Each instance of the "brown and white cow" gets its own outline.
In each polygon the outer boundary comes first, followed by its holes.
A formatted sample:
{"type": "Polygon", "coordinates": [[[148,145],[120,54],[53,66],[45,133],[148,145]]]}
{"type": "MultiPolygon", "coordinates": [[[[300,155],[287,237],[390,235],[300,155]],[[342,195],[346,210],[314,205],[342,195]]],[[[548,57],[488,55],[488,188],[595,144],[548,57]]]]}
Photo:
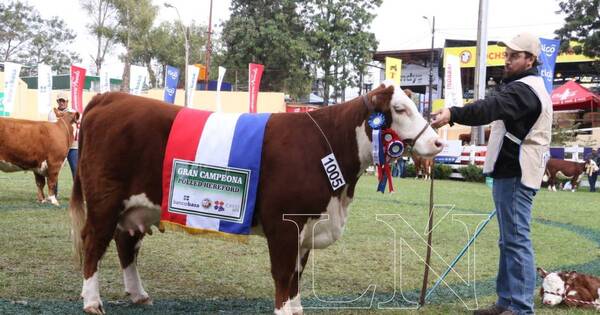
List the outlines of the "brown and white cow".
{"type": "Polygon", "coordinates": [[[572,190],[574,193],[584,173],[585,169],[585,163],[582,163],[551,158],[547,163],[544,177],[544,181],[548,181],[548,190],[552,191],[556,191],[556,187],[557,179],[569,179],[571,183],[572,190]]]}
{"type": "Polygon", "coordinates": [[[433,169],[434,162],[432,158],[423,157],[413,153],[411,157],[414,163],[415,169],[415,179],[418,179],[420,175],[424,180],[429,180],[431,177],[431,173],[433,169]]]}
{"type": "Polygon", "coordinates": [[[561,303],[571,306],[593,307],[600,311],[600,278],[575,272],[576,271],[566,272],[553,272],[549,273],[541,268],[537,268],[538,272],[542,280],[542,286],[540,289],[540,294],[543,304],[551,306],[555,306],[561,303]]]}
{"type": "MultiPolygon", "coordinates": [[[[271,272],[275,285],[275,314],[302,314],[298,284],[311,248],[326,248],[340,237],[348,217],[348,207],[354,196],[356,183],[368,166],[373,164],[371,150],[371,130],[366,121],[373,111],[383,112],[393,129],[404,139],[415,139],[412,149],[419,154],[430,157],[442,150],[441,140],[419,113],[414,103],[398,87],[382,85],[368,94],[345,103],[327,107],[310,113],[314,121],[305,113],[273,113],[266,124],[257,201],[253,223],[257,234],[263,234],[268,244],[271,264],[271,272]],[[329,140],[347,184],[334,192],[323,170],[321,159],[330,152],[325,137],[329,140]]],[[[158,221],[161,201],[163,193],[161,185],[163,158],[171,126],[180,108],[156,100],[119,93],[107,93],[94,97],[88,105],[82,120],[79,147],[79,165],[75,179],[70,210],[73,224],[75,249],[82,257],[84,279],[82,293],[85,311],[91,313],[103,313],[98,280],[98,264],[111,240],[115,240],[124,277],[125,289],[134,303],[150,304],[151,300],[142,285],[136,266],[136,258],[144,236],[158,221]],[[133,235],[124,227],[138,227],[133,235]]]]}
{"type": "Polygon", "coordinates": [[[55,193],[58,176],[74,138],[72,124],[78,121],[80,113],[72,112],[59,112],[55,110],[58,120],[54,122],[48,122],[6,118],[0,118],[0,170],[6,172],[33,171],[37,187],[37,198],[39,202],[45,202],[46,200],[43,190],[47,179],[48,187],[48,201],[55,205],[59,205],[55,193]]]}

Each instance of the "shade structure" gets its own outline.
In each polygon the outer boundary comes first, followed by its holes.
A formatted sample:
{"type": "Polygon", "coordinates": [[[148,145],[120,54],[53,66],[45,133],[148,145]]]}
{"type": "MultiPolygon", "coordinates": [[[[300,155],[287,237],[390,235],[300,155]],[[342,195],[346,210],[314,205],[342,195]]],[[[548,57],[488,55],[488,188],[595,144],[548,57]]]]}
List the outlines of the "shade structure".
{"type": "Polygon", "coordinates": [[[568,81],[567,83],[553,90],[551,95],[554,111],[573,110],[587,110],[592,111],[596,109],[600,106],[600,97],[574,81],[568,81]]]}

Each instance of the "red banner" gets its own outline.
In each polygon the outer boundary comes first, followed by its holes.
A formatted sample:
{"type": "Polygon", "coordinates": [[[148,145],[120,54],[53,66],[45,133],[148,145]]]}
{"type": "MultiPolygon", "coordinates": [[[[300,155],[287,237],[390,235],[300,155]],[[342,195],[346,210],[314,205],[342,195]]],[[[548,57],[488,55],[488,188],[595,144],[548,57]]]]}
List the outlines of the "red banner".
{"type": "Polygon", "coordinates": [[[70,80],[71,90],[71,104],[73,109],[82,114],[83,110],[82,98],[84,83],[85,85],[85,79],[86,69],[72,65],[71,68],[70,80]]]}
{"type": "Polygon", "coordinates": [[[249,113],[257,113],[257,98],[259,90],[262,74],[264,69],[264,65],[251,63],[249,65],[249,89],[248,87],[249,95],[249,113]]]}

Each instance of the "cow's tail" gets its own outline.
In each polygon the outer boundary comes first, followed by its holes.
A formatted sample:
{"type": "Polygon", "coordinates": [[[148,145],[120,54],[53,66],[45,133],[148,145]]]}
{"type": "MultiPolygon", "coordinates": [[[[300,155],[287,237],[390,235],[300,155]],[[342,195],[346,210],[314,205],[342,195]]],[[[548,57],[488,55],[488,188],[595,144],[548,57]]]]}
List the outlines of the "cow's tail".
{"type": "Polygon", "coordinates": [[[75,257],[76,260],[79,264],[80,267],[83,262],[83,245],[82,232],[86,218],[86,212],[83,197],[81,181],[79,173],[80,168],[77,168],[76,175],[74,179],[73,187],[70,202],[70,214],[72,225],[72,229],[71,233],[73,242],[75,257]]]}

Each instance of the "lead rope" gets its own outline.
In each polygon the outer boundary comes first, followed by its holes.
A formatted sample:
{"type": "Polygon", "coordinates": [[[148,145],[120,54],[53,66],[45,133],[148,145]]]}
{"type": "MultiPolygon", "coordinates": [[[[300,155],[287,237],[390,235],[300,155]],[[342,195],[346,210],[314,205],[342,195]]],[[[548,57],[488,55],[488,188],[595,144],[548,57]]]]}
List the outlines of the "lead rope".
{"type": "Polygon", "coordinates": [[[327,144],[329,148],[331,154],[333,151],[332,147],[325,134],[319,125],[315,120],[310,114],[311,113],[307,112],[306,113],[308,116],[314,123],[321,133],[327,144]]]}

